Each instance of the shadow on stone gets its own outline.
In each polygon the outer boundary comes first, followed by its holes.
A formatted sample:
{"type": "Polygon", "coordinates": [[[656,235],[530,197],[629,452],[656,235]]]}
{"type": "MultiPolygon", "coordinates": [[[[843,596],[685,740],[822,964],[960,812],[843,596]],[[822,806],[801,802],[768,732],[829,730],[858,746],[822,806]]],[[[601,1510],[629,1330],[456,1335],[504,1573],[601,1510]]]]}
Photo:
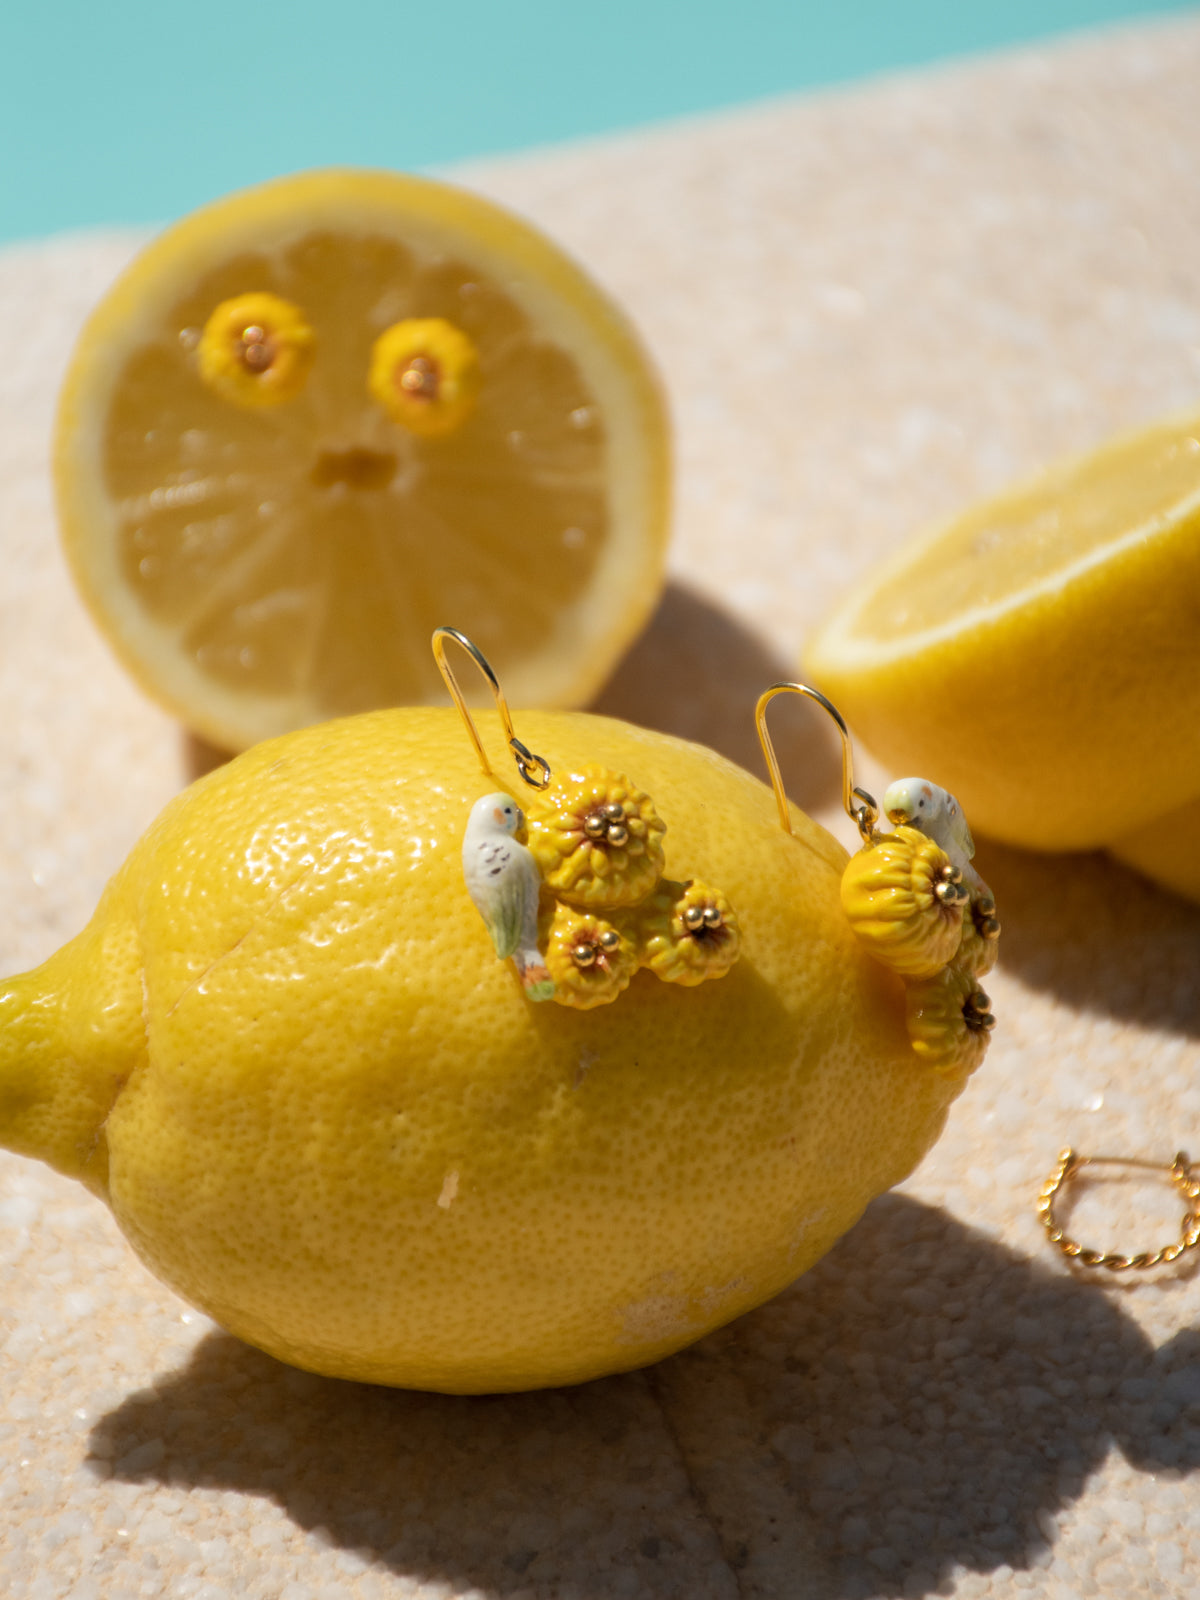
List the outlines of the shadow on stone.
{"type": "Polygon", "coordinates": [[[784,1502],[795,1520],[810,1519],[818,1593],[841,1600],[931,1595],[956,1569],[1035,1568],[1049,1563],[1058,1514],[1076,1499],[1115,1443],[1133,1466],[1162,1475],[1185,1475],[1200,1466],[1200,1331],[1182,1332],[1156,1352],[1126,1312],[1091,1283],[1026,1258],[910,1197],[892,1194],[875,1201],[856,1230],[784,1296],[658,1369],[655,1375],[672,1415],[685,1419],[678,1434],[696,1480],[717,1516],[724,1501],[740,1509],[724,1536],[747,1543],[746,1577],[760,1571],[753,1593],[781,1599],[791,1591],[773,1550],[784,1502]],[[746,1451],[713,1454],[702,1397],[714,1371],[736,1370],[747,1406],[746,1451]],[[765,1450],[774,1464],[774,1525],[745,1532],[748,1497],[738,1498],[738,1478],[763,1479],[765,1450]]]}
{"type": "Polygon", "coordinates": [[[188,1366],[127,1399],[94,1427],[92,1471],[126,1481],[210,1486],[270,1497],[313,1536],[383,1570],[506,1595],[545,1594],[559,1600],[617,1600],[617,1596],[852,1600],[932,1594],[954,1569],[1032,1568],[1048,1562],[1058,1512],[1075,1500],[1114,1443],[1138,1469],[1179,1476],[1200,1467],[1200,1332],[1187,1331],[1156,1352],[1120,1306],[1091,1285],[1025,1258],[910,1197],[887,1195],[814,1271],[774,1301],[653,1370],[558,1391],[464,1399],[383,1389],[296,1373],[219,1332],[202,1340],[188,1366]]]}
{"type": "MultiPolygon", "coordinates": [[[[708,745],[766,781],[767,775],[754,727],[753,714],[756,698],[772,681],[796,677],[796,665],[773,655],[762,642],[718,606],[678,582],[668,583],[656,612],[589,710],[708,745]]],[[[771,729],[789,795],[809,812],[835,800],[840,793],[840,754],[835,736],[810,706],[800,710],[773,707],[771,729]]],[[[233,758],[230,753],[187,731],[182,733],[181,763],[185,781],[192,782],[233,758]]],[[[503,681],[503,661],[492,663],[503,681]]]]}
{"type": "MultiPolygon", "coordinates": [[[[669,583],[653,618],[590,710],[706,744],[767,782],[767,774],[754,725],[754,708],[758,697],[773,681],[795,679],[798,667],[771,652],[762,641],[707,598],[674,581],[669,583]]],[[[770,730],[790,797],[810,812],[834,801],[840,794],[840,748],[826,717],[811,706],[773,706],[770,730]]]]}
{"type": "Polygon", "coordinates": [[[1069,1006],[1130,1021],[1148,1028],[1166,1028],[1195,1037],[1200,1033],[1200,908],[1162,890],[1105,854],[1043,855],[980,841],[976,863],[996,895],[1003,930],[1000,963],[1033,988],[1051,991],[1069,1006]]]}
{"type": "Polygon", "coordinates": [[[233,753],[220,748],[184,728],[181,732],[181,764],[184,783],[191,783],[233,759],[233,753]]]}

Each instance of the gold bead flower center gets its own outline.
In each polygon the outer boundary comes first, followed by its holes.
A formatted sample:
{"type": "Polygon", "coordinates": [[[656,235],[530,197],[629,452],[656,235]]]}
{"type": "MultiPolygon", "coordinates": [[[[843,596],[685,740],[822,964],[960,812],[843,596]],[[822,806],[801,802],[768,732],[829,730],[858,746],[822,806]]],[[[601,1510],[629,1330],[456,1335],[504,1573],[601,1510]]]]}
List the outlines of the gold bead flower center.
{"type": "Polygon", "coordinates": [[[274,341],[270,337],[266,329],[259,324],[250,324],[243,329],[239,340],[238,355],[241,362],[252,373],[260,373],[268,369],[274,361],[275,353],[274,341]]]}
{"type": "Polygon", "coordinates": [[[723,918],[718,908],[714,906],[703,907],[698,905],[687,906],[683,914],[683,919],[688,931],[697,936],[702,936],[707,933],[715,932],[723,927],[723,918]]]}
{"type": "Polygon", "coordinates": [[[615,930],[609,929],[601,933],[595,939],[584,939],[575,944],[571,953],[576,966],[586,969],[599,963],[603,965],[605,956],[616,951],[620,943],[620,936],[615,930]]]}
{"type": "Polygon", "coordinates": [[[995,1018],[990,1009],[991,1000],[983,990],[974,990],[967,998],[963,1006],[963,1016],[966,1026],[973,1032],[989,1032],[995,1025],[995,1018]]]}
{"type": "Polygon", "coordinates": [[[587,837],[597,842],[603,842],[616,848],[622,847],[628,842],[629,832],[625,819],[625,810],[623,804],[612,802],[588,814],[584,820],[583,829],[587,837]]]}
{"type": "Polygon", "coordinates": [[[438,398],[440,383],[440,368],[436,362],[424,355],[415,355],[401,371],[398,379],[399,387],[410,397],[433,401],[438,398]]]}

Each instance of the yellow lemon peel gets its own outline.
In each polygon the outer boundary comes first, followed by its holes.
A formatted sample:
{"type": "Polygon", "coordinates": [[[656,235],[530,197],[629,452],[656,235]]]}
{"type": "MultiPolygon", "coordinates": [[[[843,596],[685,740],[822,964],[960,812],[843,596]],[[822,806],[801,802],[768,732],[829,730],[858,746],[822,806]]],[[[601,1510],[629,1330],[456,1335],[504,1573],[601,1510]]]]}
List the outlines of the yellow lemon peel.
{"type": "Polygon", "coordinates": [[[694,879],[686,885],[665,880],[637,913],[643,964],[663,981],[689,986],[725,976],[737,960],[740,948],[740,931],[735,913],[724,893],[694,879]]]}
{"type": "Polygon", "coordinates": [[[648,794],[634,786],[627,778],[598,765],[589,765],[556,781],[528,807],[529,844],[548,889],[558,898],[570,904],[602,909],[630,906],[642,901],[656,886],[665,865],[662,839],[666,825],[659,817],[648,794]]]}
{"type": "Polygon", "coordinates": [[[299,306],[269,292],[251,292],[222,301],[208,317],[196,349],[197,370],[202,381],[218,394],[237,405],[248,408],[271,407],[295,398],[305,386],[316,352],[315,335],[299,306]]]}
{"type": "Polygon", "coordinates": [[[989,1032],[994,1023],[987,995],[979,989],[975,975],[952,963],[934,976],[911,983],[906,992],[908,1030],[913,1049],[919,1059],[940,1075],[952,1079],[969,1077],[979,1066],[987,1049],[989,1032]]]}
{"type": "MultiPolygon", "coordinates": [[[[462,827],[481,790],[478,760],[454,708],[403,709],[333,722],[257,746],[176,796],[115,877],[88,929],[38,970],[0,981],[0,1145],[47,1161],[102,1196],[146,1266],[227,1330],[288,1363],[343,1378],[468,1394],[556,1385],[646,1366],[781,1291],[831,1248],[877,1193],[904,1179],[938,1136],[963,1080],[919,1068],[905,1031],[903,986],[853,938],[838,898],[846,852],[797,809],[785,834],[770,790],[710,750],[600,717],[522,712],[521,735],[570,772],[591,761],[638,772],[670,821],[674,877],[733,887],[745,954],[726,980],[683,994],[643,973],[616,1007],[532,1006],[495,950],[463,885],[462,827]]],[[[638,911],[595,917],[631,937],[638,911]]]]}
{"type": "Polygon", "coordinates": [[[558,903],[550,915],[546,946],[546,965],[555,984],[553,999],[559,1003],[579,1009],[589,1009],[612,1002],[627,988],[639,966],[635,943],[621,927],[591,912],[582,912],[558,903]]]}
{"type": "Polygon", "coordinates": [[[842,877],[841,894],[843,907],[855,933],[875,958],[908,978],[932,977],[955,956],[963,933],[965,893],[948,855],[935,842],[914,828],[903,826],[851,858],[842,877]]]}
{"type": "Polygon", "coordinates": [[[423,438],[439,438],[455,432],[474,410],[479,388],[479,354],[473,342],[460,328],[443,318],[412,318],[396,322],[377,338],[372,348],[367,380],[369,391],[396,423],[423,438]]]}
{"type": "Polygon", "coordinates": [[[1192,411],[1106,442],[1092,452],[966,508],[951,521],[913,539],[854,589],[807,641],[806,670],[830,694],[876,759],[895,770],[936,770],[981,833],[1028,850],[1090,850],[1126,837],[1145,838],[1165,809],[1200,793],[1200,742],[1192,735],[1200,716],[1200,634],[1194,599],[1200,585],[1200,412],[1192,411]],[[946,737],[952,729],[970,729],[968,738],[946,737]]]}

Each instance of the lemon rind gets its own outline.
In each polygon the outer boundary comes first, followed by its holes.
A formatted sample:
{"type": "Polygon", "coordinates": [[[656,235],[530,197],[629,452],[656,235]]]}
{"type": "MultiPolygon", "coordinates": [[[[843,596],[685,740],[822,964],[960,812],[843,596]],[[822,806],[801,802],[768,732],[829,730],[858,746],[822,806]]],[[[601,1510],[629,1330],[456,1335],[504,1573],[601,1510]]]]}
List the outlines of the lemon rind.
{"type": "Polygon", "coordinates": [[[999,601],[971,607],[943,623],[906,634],[890,643],[858,632],[858,621],[884,588],[897,581],[931,550],[936,548],[968,516],[977,516],[984,510],[1038,497],[1057,482],[1069,482],[1090,462],[1111,449],[1129,447],[1142,440],[1194,432],[1200,437],[1200,415],[1189,411],[1132,432],[1050,468],[955,515],[936,522],[878,567],[868,586],[832,614],[815,632],[805,652],[809,661],[843,670],[883,667],[909,659],[965,635],[994,627],[1005,617],[1055,597],[1093,571],[1128,556],[1148,558],[1147,542],[1185,530],[1193,520],[1200,523],[1200,488],[1119,535],[1063,566],[1057,572],[1014,590],[999,601]]]}
{"type": "Polygon", "coordinates": [[[603,413],[608,437],[609,534],[595,572],[576,606],[562,608],[539,649],[507,673],[509,702],[564,709],[588,703],[648,620],[662,591],[670,526],[671,474],[670,427],[664,388],[640,337],[621,309],[564,251],[526,220],[466,190],[409,175],[371,169],[327,168],[235,192],[185,217],[153,240],[126,269],[84,325],[60,396],[53,447],[53,472],[64,550],[85,603],[125,667],[153,699],[215,745],[240,747],[329,716],[329,709],[304,692],[273,696],[228,689],[206,674],[181,648],[176,630],[157,622],[134,600],[118,568],[116,515],[103,483],[102,425],[125,360],[177,299],[180,281],[203,273],[242,247],[275,250],[325,225],[353,234],[393,236],[432,252],[452,251],[494,272],[547,338],[573,353],[603,413]]]}

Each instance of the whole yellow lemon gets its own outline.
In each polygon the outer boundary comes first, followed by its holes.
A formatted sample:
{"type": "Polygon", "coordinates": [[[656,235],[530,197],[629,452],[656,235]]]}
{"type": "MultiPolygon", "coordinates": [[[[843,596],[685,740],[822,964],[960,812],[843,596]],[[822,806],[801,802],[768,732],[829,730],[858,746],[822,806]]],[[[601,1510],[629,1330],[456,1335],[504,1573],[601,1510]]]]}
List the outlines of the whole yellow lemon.
{"type": "MultiPolygon", "coordinates": [[[[473,806],[497,788],[531,804],[490,717],[480,719],[495,771],[484,775],[452,708],[372,713],[262,743],[171,802],[110,884],[90,926],[41,968],[0,985],[0,1140],[80,1179],[105,1200],[148,1267],[231,1331],[285,1361],[326,1374],[454,1392],[519,1389],[579,1380],[652,1362],[776,1293],[824,1253],[877,1193],[906,1176],[934,1140],[964,1079],[924,1067],[908,1041],[904,983],[858,947],[838,899],[844,849],[798,810],[785,834],[770,790],[710,750],[601,718],[563,712],[519,715],[518,732],[560,774],[620,773],[628,805],[599,824],[624,845],[637,834],[665,868],[647,914],[649,956],[612,1000],[589,1008],[530,1000],[512,961],[500,960],[464,882],[463,837],[473,806]],[[709,976],[670,956],[671,916],[658,901],[676,883],[681,916],[738,931],[709,976]]],[[[565,909],[573,927],[609,925],[587,905],[565,909]]],[[[568,945],[581,963],[605,959],[602,931],[593,946],[568,945]]],[[[611,913],[624,939],[638,908],[611,913]]]]}

